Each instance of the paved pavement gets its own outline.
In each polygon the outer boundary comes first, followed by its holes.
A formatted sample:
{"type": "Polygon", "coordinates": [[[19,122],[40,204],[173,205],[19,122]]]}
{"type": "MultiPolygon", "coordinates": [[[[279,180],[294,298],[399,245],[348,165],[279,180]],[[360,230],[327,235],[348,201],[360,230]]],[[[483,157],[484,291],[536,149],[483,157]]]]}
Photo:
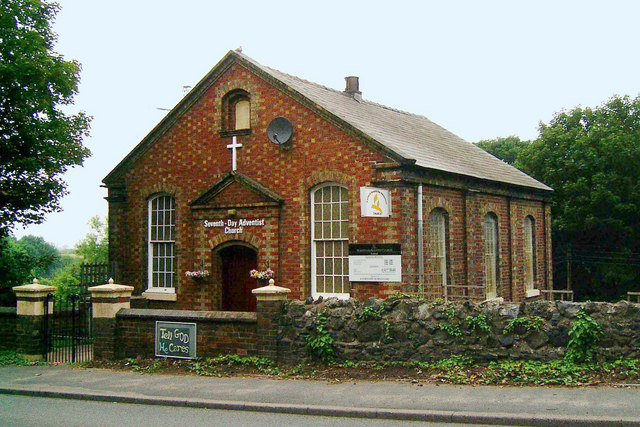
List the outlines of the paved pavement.
{"type": "Polygon", "coordinates": [[[511,425],[640,425],[640,387],[596,387],[574,388],[544,387],[482,387],[418,384],[400,381],[364,382],[337,382],[259,378],[221,378],[134,373],[99,369],[87,369],[58,365],[54,366],[0,367],[0,394],[15,394],[134,403],[302,414],[445,422],[511,425]]]}

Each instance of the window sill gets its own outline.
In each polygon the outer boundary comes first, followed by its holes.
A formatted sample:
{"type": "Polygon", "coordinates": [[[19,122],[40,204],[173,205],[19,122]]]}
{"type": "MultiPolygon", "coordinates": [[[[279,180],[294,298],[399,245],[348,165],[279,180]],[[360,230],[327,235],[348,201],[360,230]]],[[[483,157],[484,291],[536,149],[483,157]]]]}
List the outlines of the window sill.
{"type": "Polygon", "coordinates": [[[312,294],[312,299],[316,300],[321,297],[325,300],[329,298],[336,298],[342,300],[347,300],[351,298],[351,294],[329,294],[321,293],[319,294],[312,294]]]}
{"type": "Polygon", "coordinates": [[[173,301],[171,302],[177,301],[177,296],[175,293],[157,292],[150,291],[142,292],[142,296],[146,299],[150,300],[163,301],[173,301]]]}
{"type": "Polygon", "coordinates": [[[249,128],[248,129],[228,130],[221,130],[220,132],[220,136],[222,137],[237,136],[241,136],[250,135],[252,134],[252,130],[253,129],[249,128]]]}
{"type": "Polygon", "coordinates": [[[504,298],[502,297],[491,297],[486,299],[485,302],[493,302],[502,303],[504,302],[504,298]]]}
{"type": "Polygon", "coordinates": [[[533,289],[531,290],[527,290],[526,293],[526,297],[529,298],[535,297],[540,295],[541,294],[539,289],[533,289]]]}

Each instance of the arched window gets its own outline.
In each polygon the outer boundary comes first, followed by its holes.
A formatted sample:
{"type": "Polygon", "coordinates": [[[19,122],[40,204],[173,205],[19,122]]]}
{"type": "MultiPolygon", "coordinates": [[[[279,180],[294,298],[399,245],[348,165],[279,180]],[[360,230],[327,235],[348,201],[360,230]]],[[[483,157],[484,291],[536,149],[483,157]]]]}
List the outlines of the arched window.
{"type": "Polygon", "coordinates": [[[158,292],[167,292],[174,293],[176,284],[175,239],[175,204],[172,196],[162,194],[151,197],[148,202],[148,290],[158,292]]]}
{"type": "Polygon", "coordinates": [[[350,289],[348,259],[348,192],[346,188],[333,183],[327,183],[315,188],[311,192],[311,234],[312,238],[311,257],[312,287],[312,295],[315,299],[320,296],[327,297],[350,298],[350,289]]]}
{"type": "Polygon", "coordinates": [[[249,131],[251,127],[251,102],[249,93],[241,89],[236,89],[226,94],[222,100],[222,109],[223,113],[222,122],[222,131],[228,133],[234,134],[239,131],[245,131],[241,133],[249,131]]]}
{"type": "Polygon", "coordinates": [[[235,125],[234,130],[250,129],[250,101],[244,98],[239,100],[235,104],[235,125]]]}
{"type": "Polygon", "coordinates": [[[448,245],[448,216],[445,210],[437,208],[433,210],[430,215],[429,222],[429,241],[431,274],[429,276],[430,283],[442,286],[447,285],[448,265],[448,255],[447,251],[448,245]]]}
{"type": "Polygon", "coordinates": [[[499,274],[498,230],[498,221],[496,215],[490,212],[485,216],[484,223],[484,277],[487,299],[496,298],[498,295],[497,290],[497,286],[499,274]]]}
{"type": "Polygon", "coordinates": [[[527,216],[524,221],[524,258],[525,280],[525,290],[530,291],[534,289],[535,273],[535,223],[533,217],[527,216]]]}

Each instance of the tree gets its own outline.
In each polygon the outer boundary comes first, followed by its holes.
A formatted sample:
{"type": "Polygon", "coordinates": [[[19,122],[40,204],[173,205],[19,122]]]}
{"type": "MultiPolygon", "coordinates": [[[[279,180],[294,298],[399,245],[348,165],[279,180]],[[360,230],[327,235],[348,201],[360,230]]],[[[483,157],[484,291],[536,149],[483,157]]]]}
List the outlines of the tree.
{"type": "Polygon", "coordinates": [[[88,223],[91,230],[84,238],[75,245],[75,251],[78,256],[82,257],[83,262],[92,264],[95,263],[108,263],[108,229],[106,221],[102,221],[98,215],[96,215],[90,219],[88,223]]]}
{"type": "Polygon", "coordinates": [[[626,97],[614,97],[598,108],[577,108],[556,114],[549,124],[540,124],[540,136],[521,152],[517,161],[524,171],[553,188],[552,205],[552,227],[554,234],[554,258],[561,254],[563,245],[570,245],[578,262],[578,280],[574,280],[579,292],[585,297],[610,299],[622,295],[625,290],[630,290],[640,276],[640,202],[640,97],[633,99],[626,97]]]}
{"type": "Polygon", "coordinates": [[[496,157],[513,166],[520,168],[520,164],[518,162],[519,157],[524,150],[530,145],[530,141],[524,141],[516,136],[510,136],[505,138],[501,137],[489,140],[482,140],[476,143],[476,145],[496,157]]]}
{"type": "Polygon", "coordinates": [[[67,61],[53,50],[56,37],[51,28],[51,24],[58,10],[58,5],[39,0],[3,0],[0,4],[0,234],[6,234],[15,223],[29,224],[42,222],[46,213],[60,210],[59,201],[66,193],[66,185],[62,177],[69,166],[82,165],[83,161],[90,153],[82,144],[82,139],[88,135],[90,118],[83,113],[65,114],[60,108],[72,103],[78,88],[80,65],[75,61],[67,61]]]}
{"type": "Polygon", "coordinates": [[[46,277],[50,277],[53,273],[60,265],[61,261],[61,257],[57,248],[44,240],[44,238],[37,236],[27,235],[19,239],[18,243],[24,250],[27,254],[29,261],[30,271],[30,275],[34,278],[42,279],[46,277]]]}
{"type": "Polygon", "coordinates": [[[44,283],[57,287],[57,295],[65,296],[73,293],[78,293],[80,290],[81,277],[80,268],[81,263],[100,264],[108,262],[108,228],[106,222],[97,215],[88,220],[91,230],[83,239],[76,243],[74,253],[72,257],[66,256],[60,268],[56,270],[54,275],[44,283]]]}
{"type": "Polygon", "coordinates": [[[31,282],[30,271],[30,261],[27,251],[11,236],[0,236],[0,306],[15,306],[15,296],[11,288],[15,286],[23,285],[31,282]]]}

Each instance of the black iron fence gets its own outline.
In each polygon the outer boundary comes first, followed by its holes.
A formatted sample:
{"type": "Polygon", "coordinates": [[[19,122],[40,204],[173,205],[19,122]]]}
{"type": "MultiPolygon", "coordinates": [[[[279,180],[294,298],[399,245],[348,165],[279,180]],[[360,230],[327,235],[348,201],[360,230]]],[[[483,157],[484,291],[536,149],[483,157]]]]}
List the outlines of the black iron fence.
{"type": "Polygon", "coordinates": [[[49,294],[45,302],[45,312],[43,324],[43,356],[46,361],[51,363],[82,362],[92,360],[93,356],[93,331],[91,298],[87,295],[72,294],[65,297],[49,294]]]}
{"type": "Polygon", "coordinates": [[[102,263],[98,264],[82,264],[80,267],[80,285],[85,291],[88,287],[102,285],[108,283],[109,279],[112,278],[117,282],[115,263],[102,263]]]}

